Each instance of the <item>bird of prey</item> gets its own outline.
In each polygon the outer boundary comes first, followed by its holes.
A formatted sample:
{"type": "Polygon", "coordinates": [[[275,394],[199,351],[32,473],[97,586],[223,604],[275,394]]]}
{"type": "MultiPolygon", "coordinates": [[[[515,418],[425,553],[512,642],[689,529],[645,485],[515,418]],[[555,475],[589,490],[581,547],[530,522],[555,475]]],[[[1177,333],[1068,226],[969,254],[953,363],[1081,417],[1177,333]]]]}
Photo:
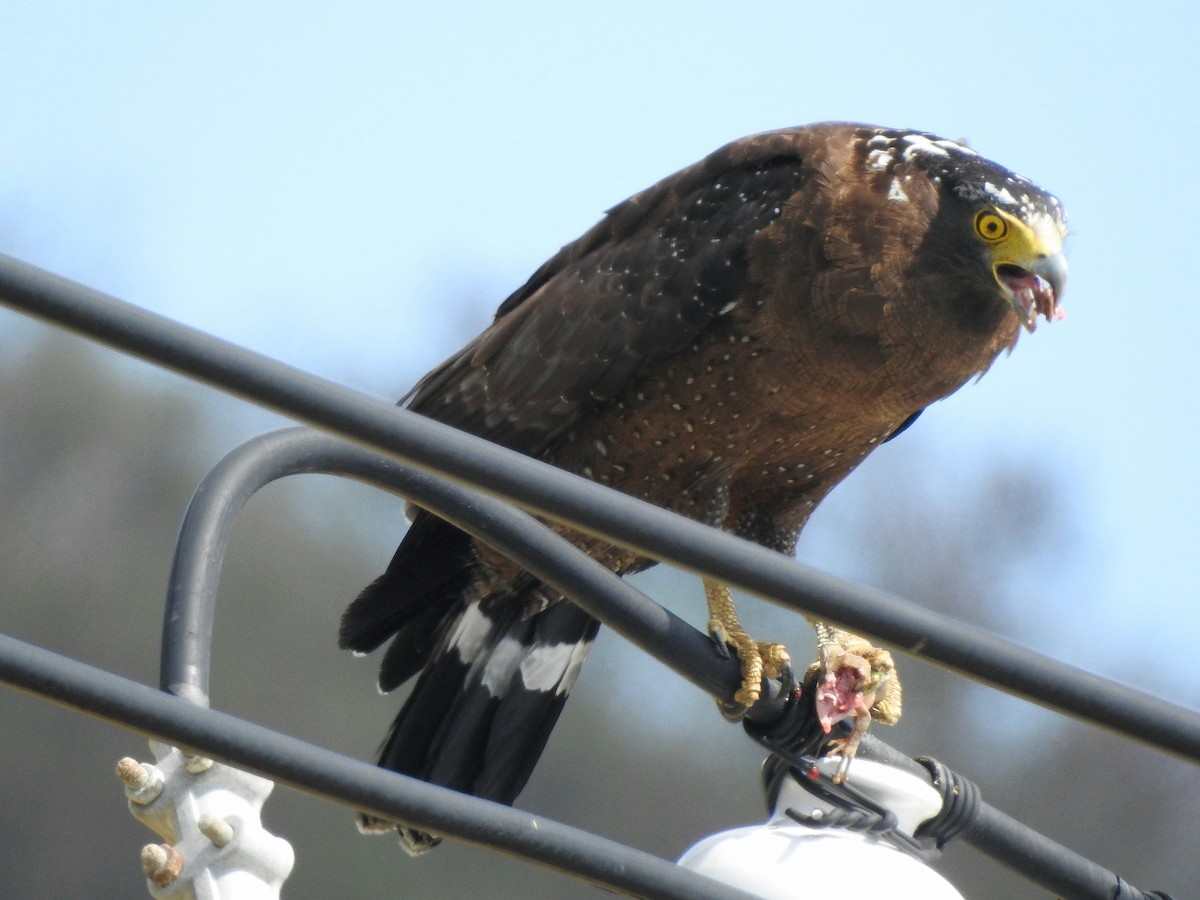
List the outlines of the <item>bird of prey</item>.
{"type": "MultiPolygon", "coordinates": [[[[491,327],[427,375],[401,402],[408,409],[789,555],[815,506],[872,450],[912,422],[925,407],[985,372],[1039,318],[1062,318],[1064,212],[1057,198],[961,144],[918,131],[826,122],[741,138],[612,208],[596,226],[558,252],[500,306],[491,327]]],[[[598,628],[599,623],[499,554],[425,511],[418,510],[389,567],[346,609],[339,634],[342,647],[366,653],[388,642],[378,681],[384,692],[419,677],[382,747],[379,765],[477,796],[511,804],[531,774],[598,628]]],[[[823,725],[851,716],[858,735],[872,717],[892,722],[899,716],[899,688],[888,653],[831,626],[817,623],[821,673],[816,701],[823,725]]],[[[735,703],[754,704],[764,675],[789,676],[787,652],[778,644],[757,644],[739,626],[726,586],[707,580],[710,632],[741,658],[744,681],[735,703]]],[[[654,562],[561,525],[558,532],[619,574],[637,572],[654,562]]],[[[438,840],[408,826],[363,819],[365,830],[398,830],[402,845],[415,854],[438,840]]]]}

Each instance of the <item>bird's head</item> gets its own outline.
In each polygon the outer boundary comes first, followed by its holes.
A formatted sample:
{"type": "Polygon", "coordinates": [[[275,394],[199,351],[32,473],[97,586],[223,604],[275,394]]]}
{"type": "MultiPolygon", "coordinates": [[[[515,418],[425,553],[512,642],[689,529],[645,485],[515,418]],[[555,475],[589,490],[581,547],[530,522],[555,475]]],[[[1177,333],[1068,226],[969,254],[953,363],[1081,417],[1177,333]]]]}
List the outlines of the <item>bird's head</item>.
{"type": "Polygon", "coordinates": [[[1062,250],[1063,231],[1055,220],[1043,214],[1022,217],[999,206],[988,204],[976,212],[972,218],[972,229],[981,246],[997,283],[1016,313],[1019,321],[1030,333],[1035,329],[1039,313],[1051,322],[1065,318],[1065,312],[1059,303],[1066,282],[1067,266],[1062,250]]]}
{"type": "Polygon", "coordinates": [[[934,230],[943,246],[983,266],[1025,330],[1034,331],[1039,314],[1051,322],[1065,317],[1060,301],[1068,272],[1062,245],[1067,232],[1064,212],[1059,200],[1030,181],[981,156],[962,143],[919,132],[885,129],[862,131],[864,162],[889,201],[904,204],[928,199],[927,211],[938,219],[934,230]],[[920,194],[915,173],[925,176],[931,189],[920,194]]]}

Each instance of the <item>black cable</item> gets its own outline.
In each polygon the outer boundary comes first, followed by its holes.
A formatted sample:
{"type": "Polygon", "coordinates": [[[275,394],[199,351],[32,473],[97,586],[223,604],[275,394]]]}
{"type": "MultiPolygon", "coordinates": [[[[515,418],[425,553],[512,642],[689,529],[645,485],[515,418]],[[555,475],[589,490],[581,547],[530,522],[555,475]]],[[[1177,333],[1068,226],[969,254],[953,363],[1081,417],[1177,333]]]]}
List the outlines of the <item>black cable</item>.
{"type": "Polygon", "coordinates": [[[1116,874],[1033,830],[985,803],[980,805],[974,826],[961,837],[980,851],[1065,900],[1171,900],[1170,895],[1156,891],[1144,892],[1130,885],[1116,874]]]}

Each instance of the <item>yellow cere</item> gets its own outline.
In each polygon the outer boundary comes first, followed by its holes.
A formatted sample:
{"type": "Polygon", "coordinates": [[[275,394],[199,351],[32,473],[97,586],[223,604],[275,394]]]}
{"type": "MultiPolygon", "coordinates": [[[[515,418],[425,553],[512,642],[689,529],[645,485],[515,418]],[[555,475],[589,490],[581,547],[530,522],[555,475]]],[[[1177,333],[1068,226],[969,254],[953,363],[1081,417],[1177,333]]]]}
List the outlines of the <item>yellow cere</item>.
{"type": "Polygon", "coordinates": [[[1048,216],[1039,216],[1035,223],[1028,223],[1004,210],[992,207],[977,213],[974,220],[975,232],[981,240],[995,247],[994,260],[996,264],[1007,263],[1027,267],[1037,259],[1059,253],[1062,248],[1063,233],[1060,226],[1048,216]]]}

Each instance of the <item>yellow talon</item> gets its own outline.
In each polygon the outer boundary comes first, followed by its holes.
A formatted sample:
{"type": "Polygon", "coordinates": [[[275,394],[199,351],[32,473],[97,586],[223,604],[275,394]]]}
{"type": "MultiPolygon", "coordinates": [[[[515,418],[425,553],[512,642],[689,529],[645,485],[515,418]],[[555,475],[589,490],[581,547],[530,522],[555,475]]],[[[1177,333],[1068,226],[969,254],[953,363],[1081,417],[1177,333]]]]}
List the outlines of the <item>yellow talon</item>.
{"type": "Polygon", "coordinates": [[[741,663],[742,681],[741,686],[734,696],[734,701],[743,706],[750,707],[761,697],[761,685],[764,675],[769,678],[783,678],[790,672],[790,656],[783,644],[755,641],[744,630],[737,615],[730,590],[725,584],[708,579],[703,579],[709,614],[708,631],[719,644],[733,648],[741,663]]]}

